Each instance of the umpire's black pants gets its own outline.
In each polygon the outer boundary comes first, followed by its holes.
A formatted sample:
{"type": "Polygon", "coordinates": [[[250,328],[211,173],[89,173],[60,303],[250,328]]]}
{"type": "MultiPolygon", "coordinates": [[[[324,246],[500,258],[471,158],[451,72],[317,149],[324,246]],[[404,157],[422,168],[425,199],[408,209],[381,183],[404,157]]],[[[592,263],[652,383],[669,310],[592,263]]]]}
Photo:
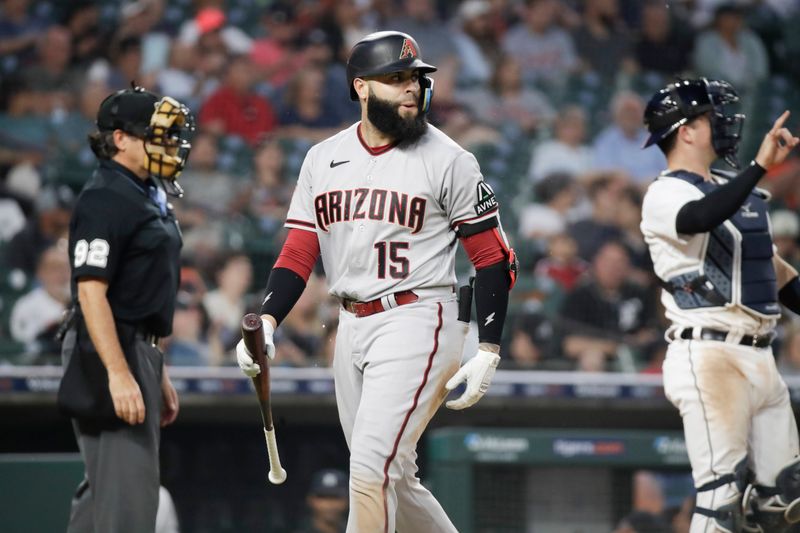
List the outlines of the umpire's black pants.
{"type": "MultiPolygon", "coordinates": [[[[128,425],[112,430],[98,430],[73,419],[73,426],[85,467],[85,478],[79,485],[73,500],[67,533],[154,533],[159,496],[159,455],[161,399],[161,385],[163,357],[159,350],[146,342],[143,336],[136,334],[132,346],[122,346],[128,355],[138,358],[137,381],[142,392],[146,411],[145,423],[133,426],[128,425]]],[[[63,343],[62,358],[65,369],[74,351],[76,332],[74,328],[68,331],[63,343]]]]}

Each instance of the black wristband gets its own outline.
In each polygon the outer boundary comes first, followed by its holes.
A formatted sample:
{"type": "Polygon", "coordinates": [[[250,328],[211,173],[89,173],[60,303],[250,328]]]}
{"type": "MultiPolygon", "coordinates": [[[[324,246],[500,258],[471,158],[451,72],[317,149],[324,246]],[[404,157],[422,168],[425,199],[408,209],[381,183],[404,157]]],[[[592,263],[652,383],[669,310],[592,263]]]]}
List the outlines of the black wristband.
{"type": "Polygon", "coordinates": [[[503,261],[476,271],[474,291],[476,305],[479,341],[494,344],[500,344],[504,322],[506,317],[509,297],[509,279],[507,263],[503,261]]]}
{"type": "Polygon", "coordinates": [[[261,308],[261,314],[268,314],[274,317],[279,325],[293,307],[300,297],[306,286],[305,280],[295,272],[287,268],[273,268],[268,279],[265,295],[261,308]]]}
{"type": "Polygon", "coordinates": [[[800,314],[800,279],[796,275],[780,289],[778,293],[780,303],[796,314],[800,314]]]}

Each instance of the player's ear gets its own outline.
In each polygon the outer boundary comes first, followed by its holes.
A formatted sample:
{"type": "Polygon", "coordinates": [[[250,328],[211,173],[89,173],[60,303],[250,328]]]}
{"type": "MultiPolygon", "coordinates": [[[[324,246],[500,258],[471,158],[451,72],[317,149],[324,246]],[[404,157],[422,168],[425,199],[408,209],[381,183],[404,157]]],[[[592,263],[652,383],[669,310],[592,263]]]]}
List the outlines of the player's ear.
{"type": "Polygon", "coordinates": [[[360,101],[366,101],[368,95],[369,89],[367,81],[361,78],[355,78],[353,81],[354,88],[358,96],[360,101]]]}

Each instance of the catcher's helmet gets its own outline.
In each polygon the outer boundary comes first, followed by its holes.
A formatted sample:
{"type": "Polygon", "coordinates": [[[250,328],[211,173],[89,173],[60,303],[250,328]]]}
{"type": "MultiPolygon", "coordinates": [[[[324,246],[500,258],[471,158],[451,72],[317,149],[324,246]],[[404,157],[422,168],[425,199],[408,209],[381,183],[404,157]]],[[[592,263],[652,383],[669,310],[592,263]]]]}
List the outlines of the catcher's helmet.
{"type": "Polygon", "coordinates": [[[730,84],[726,81],[702,78],[693,80],[681,80],[660,90],[651,98],[644,112],[644,122],[650,134],[644,147],[659,143],[671,135],[681,126],[693,118],[709,113],[712,135],[712,143],[716,154],[737,169],[739,165],[736,157],[745,115],[733,112],[730,107],[739,101],[739,96],[730,84]]]}
{"type": "Polygon", "coordinates": [[[416,42],[410,35],[395,31],[383,31],[370,34],[357,43],[352,49],[347,64],[347,79],[349,84],[351,100],[358,101],[358,96],[353,86],[353,82],[356,78],[360,78],[409,70],[419,71],[421,88],[420,109],[423,113],[428,111],[433,89],[433,81],[425,76],[426,73],[435,72],[437,68],[422,61],[420,57],[420,48],[416,42]]]}

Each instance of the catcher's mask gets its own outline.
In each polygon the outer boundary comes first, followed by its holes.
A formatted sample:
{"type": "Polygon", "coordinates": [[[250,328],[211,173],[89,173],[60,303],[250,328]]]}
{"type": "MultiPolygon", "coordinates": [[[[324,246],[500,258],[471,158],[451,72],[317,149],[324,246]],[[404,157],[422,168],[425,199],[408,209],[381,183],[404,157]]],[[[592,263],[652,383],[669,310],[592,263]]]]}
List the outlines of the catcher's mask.
{"type": "Polygon", "coordinates": [[[160,179],[170,195],[181,197],[184,191],[177,182],[177,178],[186,164],[191,148],[190,136],[195,129],[195,124],[193,116],[187,107],[171,97],[165,96],[154,104],[154,109],[144,136],[145,158],[145,165],[151,175],[160,179]]]}
{"type": "Polygon", "coordinates": [[[118,91],[108,96],[101,104],[98,111],[96,122],[99,131],[106,132],[121,130],[144,141],[145,155],[144,166],[152,176],[160,180],[169,194],[180,197],[183,193],[176,180],[186,163],[191,147],[189,136],[195,129],[194,119],[188,108],[169,96],[160,98],[155,94],[132,84],[132,88],[118,91]]]}
{"type": "Polygon", "coordinates": [[[418,71],[421,91],[419,102],[419,110],[422,114],[429,112],[433,92],[434,80],[425,75],[437,71],[436,67],[422,61],[419,45],[410,35],[395,31],[380,31],[366,36],[353,47],[347,62],[346,73],[349,86],[351,100],[358,101],[358,96],[353,86],[353,81],[357,78],[362,78],[410,70],[418,71]]]}
{"type": "Polygon", "coordinates": [[[650,100],[644,114],[644,121],[650,134],[644,147],[661,142],[672,134],[681,126],[693,118],[708,113],[711,127],[712,144],[716,154],[734,168],[739,168],[737,156],[745,115],[735,111],[735,107],[739,100],[739,96],[731,85],[726,81],[702,78],[693,80],[681,80],[658,91],[650,100]]]}

